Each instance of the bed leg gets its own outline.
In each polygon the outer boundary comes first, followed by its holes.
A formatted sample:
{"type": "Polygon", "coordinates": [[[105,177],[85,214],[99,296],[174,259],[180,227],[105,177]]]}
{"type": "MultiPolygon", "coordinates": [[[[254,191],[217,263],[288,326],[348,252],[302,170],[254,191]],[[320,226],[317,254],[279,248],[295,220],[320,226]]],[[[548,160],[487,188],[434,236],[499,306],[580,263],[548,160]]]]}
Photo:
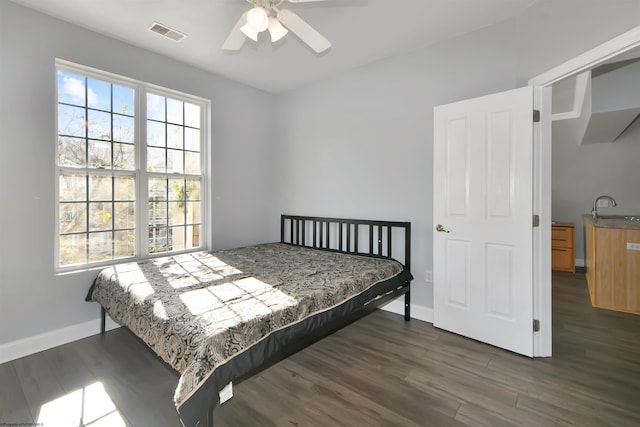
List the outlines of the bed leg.
{"type": "Polygon", "coordinates": [[[410,321],[411,317],[410,316],[410,293],[409,291],[405,293],[405,311],[404,315],[405,321],[410,321]]]}
{"type": "Polygon", "coordinates": [[[104,335],[106,330],[106,312],[104,308],[102,306],[101,311],[101,335],[104,335]]]}

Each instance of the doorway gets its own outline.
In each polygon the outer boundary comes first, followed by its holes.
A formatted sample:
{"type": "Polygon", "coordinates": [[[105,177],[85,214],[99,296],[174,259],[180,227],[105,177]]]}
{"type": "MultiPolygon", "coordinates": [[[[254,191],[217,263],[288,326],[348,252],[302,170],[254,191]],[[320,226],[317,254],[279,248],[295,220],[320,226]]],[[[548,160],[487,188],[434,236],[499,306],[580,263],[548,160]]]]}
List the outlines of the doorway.
{"type": "Polygon", "coordinates": [[[551,225],[552,141],[552,84],[592,69],[617,56],[625,54],[632,50],[640,47],[640,26],[629,31],[530,80],[529,85],[534,87],[534,108],[540,111],[540,124],[534,131],[534,212],[540,216],[539,228],[534,229],[533,247],[534,285],[534,319],[540,319],[540,332],[534,335],[534,357],[548,357],[552,355],[551,311],[552,307],[551,288],[551,225]]]}

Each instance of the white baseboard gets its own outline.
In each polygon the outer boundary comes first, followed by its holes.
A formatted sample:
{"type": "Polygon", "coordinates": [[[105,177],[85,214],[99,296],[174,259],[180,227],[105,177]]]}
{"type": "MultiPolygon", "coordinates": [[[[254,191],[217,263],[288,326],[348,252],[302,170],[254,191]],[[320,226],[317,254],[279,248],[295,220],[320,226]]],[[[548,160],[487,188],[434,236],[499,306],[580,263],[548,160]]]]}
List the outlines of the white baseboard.
{"type": "MultiPolygon", "coordinates": [[[[433,323],[433,309],[422,306],[411,304],[411,318],[431,323],[433,323]]],[[[404,298],[401,297],[396,299],[381,307],[384,310],[397,314],[404,315],[404,298]]]]}
{"type": "Polygon", "coordinates": [[[585,260],[583,259],[576,258],[575,261],[575,266],[578,267],[585,267],[585,260]]]}
{"type": "MultiPolygon", "coordinates": [[[[47,332],[26,338],[0,345],[0,364],[33,354],[100,333],[100,319],[97,319],[79,324],[47,332]]],[[[106,331],[121,327],[107,316],[106,325],[106,331]]]]}

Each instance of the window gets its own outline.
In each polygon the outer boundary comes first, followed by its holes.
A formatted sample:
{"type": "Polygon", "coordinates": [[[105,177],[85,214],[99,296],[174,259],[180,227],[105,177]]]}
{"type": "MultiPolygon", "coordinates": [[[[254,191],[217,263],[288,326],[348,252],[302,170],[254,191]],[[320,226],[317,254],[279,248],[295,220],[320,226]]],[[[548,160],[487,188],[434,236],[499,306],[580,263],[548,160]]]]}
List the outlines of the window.
{"type": "Polygon", "coordinates": [[[206,201],[203,196],[206,183],[203,163],[206,130],[203,125],[208,101],[57,60],[56,64],[57,82],[57,236],[56,265],[61,270],[112,263],[116,260],[142,258],[151,254],[189,250],[204,247],[201,239],[203,211],[206,201]]]}

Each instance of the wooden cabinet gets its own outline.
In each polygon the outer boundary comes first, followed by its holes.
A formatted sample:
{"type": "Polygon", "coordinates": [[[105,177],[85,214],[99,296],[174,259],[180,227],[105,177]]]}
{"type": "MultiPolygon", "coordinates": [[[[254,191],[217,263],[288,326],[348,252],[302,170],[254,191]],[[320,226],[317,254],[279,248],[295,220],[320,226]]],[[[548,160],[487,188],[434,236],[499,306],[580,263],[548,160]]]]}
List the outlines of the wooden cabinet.
{"type": "Polygon", "coordinates": [[[640,242],[640,229],[632,229],[601,227],[593,224],[591,220],[585,219],[586,257],[586,277],[592,306],[636,314],[640,314],[640,251],[631,250],[627,248],[627,244],[640,242]]]}
{"type": "Polygon", "coordinates": [[[574,245],[575,237],[575,228],[573,224],[567,223],[552,223],[552,270],[575,272],[575,249],[574,245]]]}

